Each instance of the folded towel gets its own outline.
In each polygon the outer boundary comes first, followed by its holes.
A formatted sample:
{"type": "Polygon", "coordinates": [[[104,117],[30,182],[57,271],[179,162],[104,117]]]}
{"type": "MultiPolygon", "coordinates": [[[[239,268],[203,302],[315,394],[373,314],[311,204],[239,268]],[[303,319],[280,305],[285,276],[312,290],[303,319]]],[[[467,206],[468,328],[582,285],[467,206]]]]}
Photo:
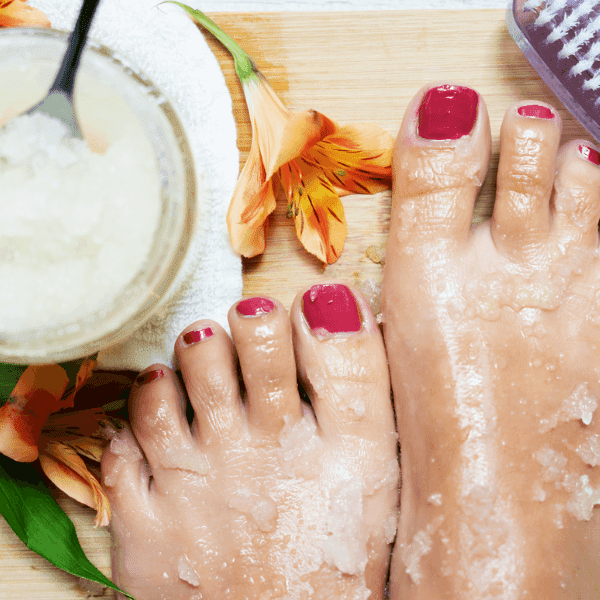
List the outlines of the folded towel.
{"type": "MultiPolygon", "coordinates": [[[[226,212],[237,178],[239,162],[231,100],[219,65],[199,30],[180,8],[170,4],[159,5],[159,0],[102,0],[91,28],[90,37],[116,51],[149,77],[179,111],[194,156],[198,181],[199,215],[189,253],[171,294],[152,318],[125,341],[99,353],[99,368],[140,370],[157,361],[177,368],[172,346],[183,328],[200,318],[212,318],[227,328],[226,314],[231,304],[242,296],[241,260],[231,248],[226,227],[226,212]]],[[[48,17],[54,29],[69,31],[73,28],[82,0],[30,0],[31,5],[43,11],[48,17]]],[[[199,8],[198,3],[192,0],[189,5],[199,8]]]]}

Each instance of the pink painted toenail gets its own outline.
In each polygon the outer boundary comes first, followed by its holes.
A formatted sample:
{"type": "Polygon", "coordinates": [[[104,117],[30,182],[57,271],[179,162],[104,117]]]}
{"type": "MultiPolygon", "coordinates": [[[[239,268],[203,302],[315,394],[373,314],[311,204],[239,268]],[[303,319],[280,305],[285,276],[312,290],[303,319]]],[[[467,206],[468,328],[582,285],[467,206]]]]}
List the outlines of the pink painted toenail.
{"type": "Polygon", "coordinates": [[[268,299],[260,297],[255,297],[243,300],[237,304],[237,309],[238,313],[243,316],[259,316],[271,312],[275,307],[274,303],[268,299]]]}
{"type": "Polygon", "coordinates": [[[140,385],[146,384],[151,382],[164,376],[164,371],[160,369],[152,370],[140,375],[136,378],[136,382],[140,385]]]}
{"type": "Polygon", "coordinates": [[[209,327],[201,329],[188,332],[183,336],[183,340],[185,344],[190,345],[203,341],[208,338],[213,337],[213,330],[209,327]]]}
{"type": "Polygon", "coordinates": [[[477,111],[479,99],[478,93],[468,87],[453,85],[443,85],[431,89],[426,93],[418,109],[418,135],[429,140],[453,140],[458,139],[470,133],[474,127],[477,117],[477,111]]]}
{"type": "Polygon", "coordinates": [[[338,284],[324,284],[311,287],[303,296],[303,311],[309,326],[313,332],[317,333],[323,330],[327,333],[358,332],[361,328],[361,318],[358,305],[352,293],[346,286],[338,284]]]}
{"type": "Polygon", "coordinates": [[[520,116],[529,117],[539,118],[544,119],[554,119],[554,112],[549,108],[545,106],[532,104],[533,105],[525,105],[518,108],[517,111],[520,116]]]}
{"type": "Polygon", "coordinates": [[[581,155],[584,158],[596,165],[600,165],[600,153],[593,148],[583,145],[579,145],[578,148],[581,155]]]}

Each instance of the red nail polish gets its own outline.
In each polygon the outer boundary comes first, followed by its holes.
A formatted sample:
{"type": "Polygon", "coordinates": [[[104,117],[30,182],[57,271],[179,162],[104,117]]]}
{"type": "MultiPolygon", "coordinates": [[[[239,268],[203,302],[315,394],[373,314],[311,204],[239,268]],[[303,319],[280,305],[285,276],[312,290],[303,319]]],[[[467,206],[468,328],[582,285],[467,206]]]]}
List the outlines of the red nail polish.
{"type": "Polygon", "coordinates": [[[526,105],[522,106],[517,109],[518,114],[525,117],[531,117],[545,119],[554,119],[554,112],[549,108],[545,106],[532,104],[533,105],[526,105]]]}
{"type": "Polygon", "coordinates": [[[323,330],[327,333],[358,332],[361,328],[361,317],[358,305],[352,293],[345,285],[335,284],[325,284],[312,286],[303,296],[303,311],[309,326],[313,332],[318,333],[323,330]]]}
{"type": "Polygon", "coordinates": [[[596,165],[600,165],[600,153],[593,148],[580,144],[578,147],[579,152],[583,158],[584,158],[596,165]]]}
{"type": "Polygon", "coordinates": [[[238,313],[243,316],[259,316],[271,312],[275,307],[274,303],[268,299],[260,297],[254,297],[243,300],[237,304],[237,309],[238,313]]]}
{"type": "Polygon", "coordinates": [[[183,340],[185,344],[190,345],[203,341],[208,338],[213,337],[213,330],[209,327],[201,329],[188,332],[183,336],[183,340]]]}
{"type": "Polygon", "coordinates": [[[420,137],[430,140],[453,140],[458,139],[470,133],[475,125],[479,100],[478,93],[468,87],[453,85],[443,85],[428,90],[422,100],[418,110],[418,121],[417,132],[420,137]]]}
{"type": "Polygon", "coordinates": [[[136,382],[140,385],[146,384],[151,382],[164,376],[164,371],[159,369],[155,370],[149,371],[140,375],[136,378],[136,382]]]}

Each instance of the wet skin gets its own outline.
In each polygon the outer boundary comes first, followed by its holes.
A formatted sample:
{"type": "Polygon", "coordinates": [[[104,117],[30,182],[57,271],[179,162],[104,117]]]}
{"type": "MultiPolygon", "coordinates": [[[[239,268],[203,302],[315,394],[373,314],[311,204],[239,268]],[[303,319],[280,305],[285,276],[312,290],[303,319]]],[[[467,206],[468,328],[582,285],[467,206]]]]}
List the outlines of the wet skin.
{"type": "Polygon", "coordinates": [[[539,102],[522,102],[507,109],[502,127],[496,199],[492,219],[471,230],[474,201],[490,162],[490,128],[484,101],[450,85],[437,107],[442,131],[438,137],[427,104],[444,86],[429,86],[419,92],[408,108],[395,145],[392,221],[388,240],[382,306],[402,456],[401,516],[391,569],[392,600],[572,598],[597,599],[600,582],[600,519],[593,503],[600,502],[600,416],[595,412],[600,394],[600,265],[598,253],[598,222],[600,215],[600,160],[594,145],[579,139],[560,148],[560,117],[552,107],[539,102]],[[462,113],[471,100],[476,108],[470,124],[452,122],[452,93],[462,113]]]}
{"type": "Polygon", "coordinates": [[[141,373],[130,397],[131,430],[116,431],[102,462],[103,483],[111,499],[113,576],[118,584],[137,598],[148,600],[331,599],[382,599],[397,520],[398,482],[397,443],[383,337],[363,297],[346,287],[320,285],[298,295],[290,314],[276,301],[268,298],[246,300],[231,308],[229,319],[233,342],[219,325],[207,320],[194,323],[183,332],[175,346],[184,384],[164,365],[153,365],[141,373]],[[297,385],[297,372],[313,406],[301,401],[297,385]],[[194,410],[194,422],[189,427],[184,412],[187,397],[194,410]],[[245,393],[240,391],[236,369],[236,353],[244,381],[245,393]]]}

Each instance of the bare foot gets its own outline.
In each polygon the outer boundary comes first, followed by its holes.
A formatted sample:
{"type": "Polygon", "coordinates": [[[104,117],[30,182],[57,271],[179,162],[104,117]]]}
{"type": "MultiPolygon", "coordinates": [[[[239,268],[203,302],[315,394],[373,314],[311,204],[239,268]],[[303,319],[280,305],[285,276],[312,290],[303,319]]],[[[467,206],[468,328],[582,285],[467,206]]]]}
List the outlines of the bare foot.
{"type": "Polygon", "coordinates": [[[140,600],[304,600],[361,600],[382,598],[397,518],[397,445],[385,352],[381,335],[365,300],[342,285],[320,285],[298,295],[291,311],[291,322],[285,309],[276,300],[255,298],[239,302],[228,314],[234,344],[218,324],[204,319],[184,330],[175,347],[185,385],[165,366],[155,364],[141,373],[130,398],[131,427],[115,433],[102,462],[103,481],[113,506],[112,535],[113,576],[119,585],[140,600]],[[298,391],[296,367],[313,406],[301,401],[298,391]],[[243,400],[238,384],[235,357],[237,351],[245,388],[243,400]],[[191,429],[185,415],[186,392],[195,413],[191,429]]]}
{"type": "Polygon", "coordinates": [[[395,147],[393,209],[384,279],[384,332],[389,356],[401,445],[403,482],[399,531],[392,561],[392,599],[597,599],[600,587],[600,510],[600,429],[600,287],[597,224],[600,216],[600,155],[588,141],[574,141],[558,149],[561,129],[559,114],[545,103],[522,102],[508,109],[502,127],[496,202],[492,219],[471,231],[474,200],[488,168],[490,152],[489,121],[483,100],[469,88],[445,85],[422,89],[407,110],[395,147]]]}

